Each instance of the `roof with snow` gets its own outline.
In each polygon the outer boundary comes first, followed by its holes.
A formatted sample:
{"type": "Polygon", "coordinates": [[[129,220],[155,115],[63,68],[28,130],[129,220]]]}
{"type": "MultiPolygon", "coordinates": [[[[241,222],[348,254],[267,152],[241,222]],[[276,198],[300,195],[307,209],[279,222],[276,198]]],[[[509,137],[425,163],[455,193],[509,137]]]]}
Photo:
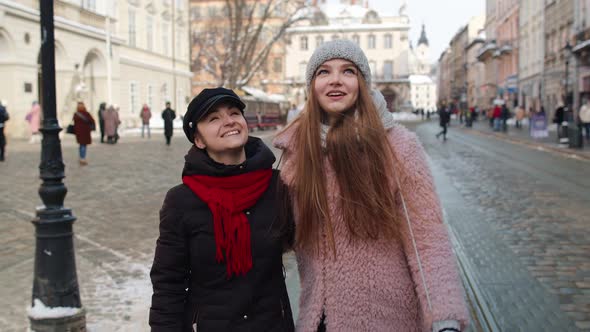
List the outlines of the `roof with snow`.
{"type": "Polygon", "coordinates": [[[429,76],[425,75],[410,75],[409,78],[410,83],[413,84],[426,84],[433,83],[433,81],[429,76]]]}

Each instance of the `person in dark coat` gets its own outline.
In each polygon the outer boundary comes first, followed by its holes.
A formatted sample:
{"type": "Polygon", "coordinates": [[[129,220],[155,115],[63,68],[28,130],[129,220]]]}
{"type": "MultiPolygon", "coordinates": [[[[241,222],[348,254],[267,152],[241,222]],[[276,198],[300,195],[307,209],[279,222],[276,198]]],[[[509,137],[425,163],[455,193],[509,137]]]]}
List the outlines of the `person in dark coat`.
{"type": "Polygon", "coordinates": [[[450,109],[450,108],[444,105],[438,110],[439,116],[439,125],[443,128],[440,132],[436,134],[436,138],[438,139],[440,135],[442,135],[444,140],[446,141],[447,128],[450,121],[451,114],[450,109]]]}
{"type": "Polygon", "coordinates": [[[171,138],[173,134],[173,121],[176,117],[176,114],[174,110],[172,110],[170,106],[171,106],[170,102],[166,102],[166,107],[164,111],[162,113],[162,117],[164,121],[164,133],[166,140],[166,145],[170,145],[171,138]]]}
{"type": "Polygon", "coordinates": [[[9,120],[9,115],[6,109],[6,101],[2,101],[1,103],[0,101],[0,162],[3,162],[5,159],[5,152],[6,140],[4,132],[5,122],[9,120]]]}
{"type": "Polygon", "coordinates": [[[278,171],[272,169],[275,158],[269,148],[258,138],[248,136],[248,128],[243,112],[245,105],[232,90],[216,88],[203,90],[189,105],[183,121],[183,129],[192,146],[186,155],[181,184],[169,190],[160,211],[160,232],[150,275],[153,289],[149,320],[152,332],[177,331],[181,332],[198,331],[213,332],[220,331],[294,331],[294,325],[283,273],[282,254],[292,246],[294,229],[286,188],[281,181],[278,171]]]}
{"type": "Polygon", "coordinates": [[[104,112],[106,111],[106,102],[105,104],[104,102],[99,105],[98,116],[99,121],[100,137],[100,142],[103,143],[104,143],[105,131],[104,112]]]}
{"type": "Polygon", "coordinates": [[[86,159],[87,145],[90,145],[92,141],[91,136],[91,131],[95,130],[95,121],[90,113],[86,109],[84,103],[78,101],[77,110],[74,114],[73,118],[74,124],[74,131],[77,141],[79,145],[79,162],[82,167],[88,164],[86,159]]]}

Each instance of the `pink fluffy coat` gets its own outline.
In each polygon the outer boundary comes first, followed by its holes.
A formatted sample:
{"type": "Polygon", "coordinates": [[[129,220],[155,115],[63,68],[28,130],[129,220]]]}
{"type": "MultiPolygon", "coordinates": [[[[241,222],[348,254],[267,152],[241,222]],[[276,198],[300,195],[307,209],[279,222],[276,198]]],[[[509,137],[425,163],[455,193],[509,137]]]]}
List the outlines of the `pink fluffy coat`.
{"type": "MultiPolygon", "coordinates": [[[[397,173],[408,210],[432,306],[432,311],[428,307],[415,253],[401,202],[398,198],[397,215],[403,218],[400,241],[359,241],[352,243],[346,241],[348,231],[336,206],[339,189],[332,169],[328,164],[325,170],[330,213],[333,217],[337,255],[336,260],[327,255],[328,250],[325,243],[320,243],[320,257],[314,257],[304,249],[296,252],[301,283],[300,311],[296,326],[298,332],[315,332],[324,311],[328,331],[348,332],[371,331],[430,331],[434,321],[453,320],[459,321],[463,330],[467,324],[468,316],[463,290],[446,228],[442,221],[441,207],[423,149],[416,136],[404,127],[397,125],[388,131],[388,138],[399,161],[397,173]]],[[[276,137],[274,144],[283,150],[283,164],[281,168],[281,177],[289,185],[294,177],[294,125],[276,137]]],[[[297,224],[298,212],[294,211],[297,224]]]]}

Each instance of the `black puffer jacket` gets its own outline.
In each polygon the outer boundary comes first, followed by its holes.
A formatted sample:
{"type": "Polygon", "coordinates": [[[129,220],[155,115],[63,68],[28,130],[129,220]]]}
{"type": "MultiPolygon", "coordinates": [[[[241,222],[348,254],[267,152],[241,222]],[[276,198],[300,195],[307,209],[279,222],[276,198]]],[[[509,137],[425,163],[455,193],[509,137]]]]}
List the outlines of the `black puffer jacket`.
{"type": "MultiPolygon", "coordinates": [[[[285,205],[278,172],[274,170],[269,187],[254,206],[245,212],[250,222],[253,267],[246,275],[228,278],[226,272],[226,264],[215,262],[215,244],[212,215],[207,205],[185,185],[179,185],[169,190],[160,213],[160,235],[158,239],[151,274],[153,294],[149,320],[152,332],[178,332],[193,331],[194,326],[198,332],[227,331],[294,331],[294,325],[283,274],[282,255],[284,250],[292,241],[293,230],[291,221],[286,225],[278,220],[292,220],[292,218],[279,218],[281,207],[285,205]]],[[[250,137],[246,146],[247,159],[242,165],[228,166],[216,163],[203,152],[193,146],[185,157],[184,175],[230,176],[271,167],[275,159],[272,153],[260,139],[250,137]]]]}

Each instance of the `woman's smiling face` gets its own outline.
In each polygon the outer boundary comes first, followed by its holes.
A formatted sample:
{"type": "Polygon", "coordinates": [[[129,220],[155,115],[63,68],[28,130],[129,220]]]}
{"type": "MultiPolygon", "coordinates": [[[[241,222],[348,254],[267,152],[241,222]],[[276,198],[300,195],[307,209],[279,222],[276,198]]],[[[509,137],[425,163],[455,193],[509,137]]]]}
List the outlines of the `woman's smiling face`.
{"type": "Polygon", "coordinates": [[[242,113],[239,108],[231,104],[220,104],[197,123],[197,128],[195,138],[195,144],[198,148],[205,149],[210,157],[216,161],[225,164],[237,164],[241,162],[233,160],[236,155],[241,155],[248,140],[248,129],[246,121],[242,113]]]}
{"type": "Polygon", "coordinates": [[[319,66],[314,75],[315,78],[313,88],[315,94],[318,100],[320,107],[326,112],[331,123],[335,116],[353,108],[357,101],[359,92],[358,69],[351,61],[340,59],[333,59],[325,62],[319,66]]]}

